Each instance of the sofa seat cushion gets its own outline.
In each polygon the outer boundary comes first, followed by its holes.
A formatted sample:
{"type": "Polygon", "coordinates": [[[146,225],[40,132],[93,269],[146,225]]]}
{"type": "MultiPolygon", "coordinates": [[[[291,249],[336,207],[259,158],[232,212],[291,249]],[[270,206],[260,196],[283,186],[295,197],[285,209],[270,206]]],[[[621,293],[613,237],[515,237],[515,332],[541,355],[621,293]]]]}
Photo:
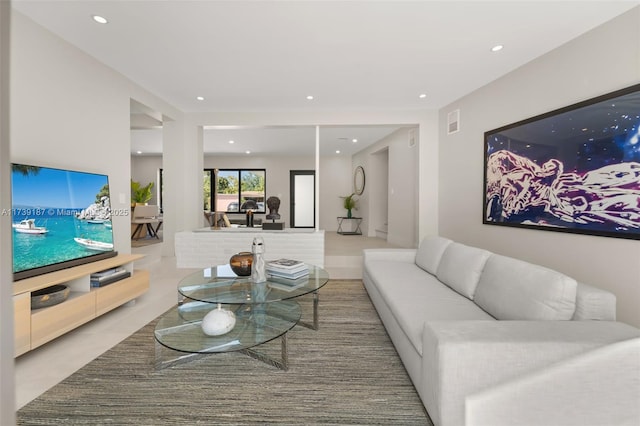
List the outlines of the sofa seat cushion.
{"type": "Polygon", "coordinates": [[[416,253],[415,262],[418,266],[433,275],[436,275],[438,267],[444,252],[448,245],[452,243],[452,240],[437,236],[433,236],[429,237],[425,237],[422,241],[416,253]]]}
{"type": "Polygon", "coordinates": [[[456,242],[452,242],[445,249],[437,269],[437,276],[439,280],[457,292],[466,297],[473,300],[477,285],[485,264],[491,254],[489,251],[474,247],[467,246],[456,242]]]}
{"type": "Polygon", "coordinates": [[[434,276],[427,273],[416,265],[391,261],[379,261],[365,264],[369,274],[380,294],[416,351],[421,355],[423,350],[422,339],[423,327],[426,321],[463,320],[495,320],[492,316],[488,314],[471,301],[444,285],[434,276]]]}
{"type": "Polygon", "coordinates": [[[492,254],[487,261],[479,281],[474,299],[475,303],[491,315],[500,320],[571,320],[574,314],[577,288],[577,281],[561,273],[544,267],[508,257],[492,254]]]}

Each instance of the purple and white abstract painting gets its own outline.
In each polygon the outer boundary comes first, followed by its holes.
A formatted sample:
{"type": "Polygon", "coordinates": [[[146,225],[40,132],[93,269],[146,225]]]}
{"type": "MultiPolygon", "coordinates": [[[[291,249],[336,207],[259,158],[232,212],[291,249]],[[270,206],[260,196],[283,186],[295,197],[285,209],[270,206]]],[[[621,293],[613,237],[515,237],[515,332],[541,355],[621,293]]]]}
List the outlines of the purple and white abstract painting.
{"type": "Polygon", "coordinates": [[[485,133],[484,223],[636,239],[640,239],[640,84],[622,90],[485,133]]]}

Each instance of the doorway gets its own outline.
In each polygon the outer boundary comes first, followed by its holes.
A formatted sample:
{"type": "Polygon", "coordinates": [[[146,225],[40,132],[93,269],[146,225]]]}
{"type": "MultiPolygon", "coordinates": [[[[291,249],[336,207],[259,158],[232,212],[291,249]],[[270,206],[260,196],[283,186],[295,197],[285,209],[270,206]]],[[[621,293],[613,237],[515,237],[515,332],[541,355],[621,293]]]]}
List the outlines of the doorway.
{"type": "Polygon", "coordinates": [[[315,215],[315,170],[290,170],[290,223],[292,228],[311,228],[315,227],[316,218],[315,215]]]}

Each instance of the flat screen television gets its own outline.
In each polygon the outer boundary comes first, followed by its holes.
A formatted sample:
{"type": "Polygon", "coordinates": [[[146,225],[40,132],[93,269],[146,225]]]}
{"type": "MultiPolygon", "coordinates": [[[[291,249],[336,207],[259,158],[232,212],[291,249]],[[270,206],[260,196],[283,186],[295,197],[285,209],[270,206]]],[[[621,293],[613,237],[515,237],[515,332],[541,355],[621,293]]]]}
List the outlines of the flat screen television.
{"type": "Polygon", "coordinates": [[[15,281],[115,256],[118,254],[114,249],[108,175],[14,163],[11,174],[12,208],[13,276],[15,281]]]}
{"type": "Polygon", "coordinates": [[[488,224],[632,239],[640,239],[640,83],[626,88],[499,128],[485,132],[484,169],[485,169],[483,223],[488,224]]]}

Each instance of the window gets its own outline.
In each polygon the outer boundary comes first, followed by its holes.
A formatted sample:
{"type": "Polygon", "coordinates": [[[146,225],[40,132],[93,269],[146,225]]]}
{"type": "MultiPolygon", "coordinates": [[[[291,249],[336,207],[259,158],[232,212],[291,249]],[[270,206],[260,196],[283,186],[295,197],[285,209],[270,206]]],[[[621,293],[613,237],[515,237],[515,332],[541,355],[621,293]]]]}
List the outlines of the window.
{"type": "Polygon", "coordinates": [[[232,213],[243,213],[250,209],[258,213],[265,213],[265,191],[266,169],[219,169],[217,172],[217,185],[214,178],[214,169],[206,169],[204,172],[204,206],[205,210],[232,213]],[[215,193],[215,197],[211,195],[215,193]]]}

